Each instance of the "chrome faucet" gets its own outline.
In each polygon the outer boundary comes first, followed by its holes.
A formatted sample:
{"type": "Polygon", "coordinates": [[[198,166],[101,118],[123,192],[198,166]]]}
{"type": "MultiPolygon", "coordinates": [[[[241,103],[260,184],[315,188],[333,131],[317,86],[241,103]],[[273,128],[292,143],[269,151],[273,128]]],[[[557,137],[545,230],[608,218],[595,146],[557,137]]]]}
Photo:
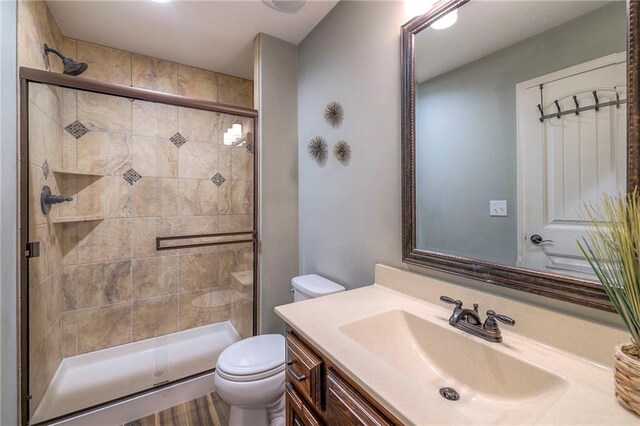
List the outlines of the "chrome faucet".
{"type": "Polygon", "coordinates": [[[487,311],[487,317],[483,323],[478,313],[478,304],[473,304],[473,309],[462,309],[463,302],[447,296],[441,296],[440,300],[446,303],[455,305],[453,312],[449,320],[449,324],[454,327],[491,342],[502,342],[501,330],[498,326],[497,320],[511,326],[515,325],[515,320],[505,315],[497,314],[492,310],[487,311]]]}

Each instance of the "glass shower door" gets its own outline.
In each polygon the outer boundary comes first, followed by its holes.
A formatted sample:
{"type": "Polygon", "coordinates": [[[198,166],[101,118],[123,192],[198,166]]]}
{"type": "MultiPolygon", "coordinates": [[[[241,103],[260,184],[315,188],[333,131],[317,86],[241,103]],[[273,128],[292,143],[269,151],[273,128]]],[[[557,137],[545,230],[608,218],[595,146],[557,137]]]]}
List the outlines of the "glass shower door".
{"type": "Polygon", "coordinates": [[[29,259],[29,381],[31,422],[36,423],[90,407],[151,387],[166,375],[166,343],[152,339],[158,331],[160,320],[153,308],[160,306],[161,294],[150,274],[158,269],[154,263],[136,255],[146,244],[139,231],[149,225],[158,220],[142,207],[133,185],[135,179],[133,142],[135,137],[137,106],[130,99],[29,82],[28,118],[29,126],[28,144],[29,240],[39,242],[40,256],[29,259]]]}
{"type": "Polygon", "coordinates": [[[218,354],[231,343],[254,333],[254,297],[256,241],[253,118],[30,82],[28,105],[28,195],[28,241],[39,243],[40,255],[29,259],[28,335],[29,409],[31,425],[62,416],[214,369],[218,354]]]}
{"type": "Polygon", "coordinates": [[[213,369],[219,353],[232,343],[253,334],[253,305],[256,238],[254,214],[255,204],[253,119],[228,114],[177,107],[177,132],[172,136],[178,148],[176,222],[158,233],[156,249],[160,256],[177,257],[179,264],[179,332],[167,336],[168,379],[172,381],[213,369]]]}

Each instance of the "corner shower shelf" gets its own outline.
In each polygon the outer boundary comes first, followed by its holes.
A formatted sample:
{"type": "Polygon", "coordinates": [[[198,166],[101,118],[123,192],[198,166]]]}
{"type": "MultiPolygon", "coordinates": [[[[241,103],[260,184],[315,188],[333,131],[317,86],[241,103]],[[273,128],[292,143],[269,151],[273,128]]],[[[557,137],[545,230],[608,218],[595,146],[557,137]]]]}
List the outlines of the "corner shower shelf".
{"type": "Polygon", "coordinates": [[[52,223],[56,224],[63,223],[83,222],[92,221],[100,221],[106,218],[103,216],[79,216],[77,217],[68,217],[56,218],[52,219],[52,223]]]}
{"type": "Polygon", "coordinates": [[[61,174],[74,175],[89,176],[93,176],[100,177],[105,175],[101,174],[89,172],[76,171],[68,170],[53,170],[54,173],[61,174]]]}

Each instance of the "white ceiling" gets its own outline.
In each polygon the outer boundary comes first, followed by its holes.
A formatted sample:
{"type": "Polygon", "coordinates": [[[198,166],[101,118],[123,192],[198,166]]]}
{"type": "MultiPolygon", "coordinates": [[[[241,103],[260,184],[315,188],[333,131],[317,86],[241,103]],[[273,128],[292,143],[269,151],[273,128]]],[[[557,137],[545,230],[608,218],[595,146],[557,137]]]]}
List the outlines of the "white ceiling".
{"type": "Polygon", "coordinates": [[[74,1],[48,0],[47,3],[62,32],[66,36],[175,62],[238,76],[253,80],[253,39],[260,31],[298,45],[336,4],[339,0],[312,0],[298,12],[293,14],[280,12],[257,0],[215,1],[197,1],[175,0],[164,4],[149,0],[127,1],[122,0],[98,1],[74,1]]]}
{"type": "Polygon", "coordinates": [[[459,8],[457,23],[447,29],[437,30],[428,28],[419,33],[415,41],[416,63],[416,81],[422,82],[468,63],[557,26],[568,21],[611,3],[610,1],[529,1],[515,0],[507,1],[485,0],[474,0],[459,8]]]}

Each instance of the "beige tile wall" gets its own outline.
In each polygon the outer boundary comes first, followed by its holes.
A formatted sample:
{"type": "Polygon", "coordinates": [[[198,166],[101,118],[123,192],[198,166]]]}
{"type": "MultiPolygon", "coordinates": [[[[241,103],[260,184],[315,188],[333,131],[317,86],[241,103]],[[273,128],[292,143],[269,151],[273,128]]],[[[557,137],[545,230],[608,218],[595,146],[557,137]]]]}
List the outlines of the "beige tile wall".
{"type": "MultiPolygon", "coordinates": [[[[252,320],[241,318],[231,284],[231,272],[250,270],[253,264],[251,245],[243,245],[175,252],[155,252],[155,236],[252,229],[252,154],[244,147],[230,148],[222,144],[222,134],[234,121],[233,117],[139,101],[32,85],[29,102],[30,118],[30,189],[30,239],[41,241],[41,256],[30,261],[30,359],[31,413],[35,409],[62,358],[231,318],[241,333],[252,320]],[[54,192],[74,196],[74,202],[56,206],[48,217],[38,210],[40,188],[46,183],[54,192]],[[78,119],[90,132],[77,139],[63,128],[78,119]],[[121,176],[132,167],[143,177],[132,185],[121,176]],[[102,220],[54,223],[62,218],[90,217],[99,215],[102,220]],[[167,140],[178,131],[188,141],[178,148],[167,140]],[[219,188],[210,179],[217,172],[226,180],[219,188]],[[61,173],[67,171],[92,173],[88,175],[61,173]]],[[[44,43],[90,65],[84,77],[252,108],[253,86],[252,81],[64,37],[43,0],[18,2],[18,64],[26,67],[47,69],[42,53],[44,43]]],[[[51,54],[50,71],[62,72],[61,60],[51,54]]]]}
{"type": "MultiPolygon", "coordinates": [[[[58,184],[64,194],[74,196],[74,201],[58,209],[58,217],[80,219],[63,226],[64,304],[62,311],[63,354],[70,356],[190,328],[230,319],[231,301],[231,273],[252,268],[252,249],[251,245],[156,252],[155,237],[246,230],[252,229],[253,183],[253,153],[245,146],[230,147],[223,144],[223,132],[234,123],[239,121],[247,131],[253,131],[251,120],[210,112],[64,89],[63,93],[63,126],[78,121],[89,131],[76,139],[65,130],[65,137],[71,137],[62,160],[68,173],[62,174],[58,184]],[[129,183],[122,175],[132,169],[142,177],[129,183]],[[170,139],[179,133],[185,141],[177,147],[170,139]],[[225,179],[219,187],[212,179],[219,172],[225,179]]],[[[165,66],[168,78],[172,71],[165,66]]],[[[105,55],[105,48],[100,47],[99,52],[105,55]]],[[[110,54],[115,60],[121,55],[110,54]]]]}
{"type": "Polygon", "coordinates": [[[66,54],[82,62],[86,62],[90,65],[83,77],[114,83],[121,84],[222,103],[253,108],[253,82],[249,80],[167,61],[74,39],[63,38],[63,49],[66,54]]]}
{"type": "Polygon", "coordinates": [[[243,338],[250,337],[253,333],[253,324],[252,320],[253,314],[253,270],[248,270],[231,273],[231,305],[230,320],[239,333],[243,338]]]}
{"type": "MultiPolygon", "coordinates": [[[[30,410],[32,414],[62,359],[62,305],[61,300],[62,270],[61,231],[36,208],[31,208],[29,222],[19,226],[28,226],[31,239],[41,242],[41,256],[29,262],[29,298],[30,306],[29,329],[30,389],[32,396],[30,410]]],[[[30,205],[39,206],[39,193],[43,185],[48,184],[54,191],[58,191],[51,172],[45,177],[43,167],[45,158],[49,168],[58,167],[62,160],[62,116],[61,93],[60,89],[33,85],[29,95],[30,133],[31,137],[29,181],[30,187],[34,189],[30,195],[30,205]]],[[[64,39],[44,2],[18,2],[18,65],[45,70],[45,62],[42,54],[45,41],[50,47],[61,49],[64,39]]],[[[51,71],[62,72],[61,62],[51,61],[51,71]]]]}
{"type": "Polygon", "coordinates": [[[29,265],[29,299],[30,307],[29,342],[31,365],[30,373],[32,400],[39,400],[43,395],[46,385],[50,381],[62,359],[61,347],[62,319],[62,283],[63,279],[62,230],[52,222],[52,217],[46,216],[41,212],[39,196],[42,187],[47,184],[54,193],[58,193],[58,186],[52,172],[53,168],[61,166],[62,160],[61,90],[43,85],[34,84],[30,86],[29,107],[31,144],[30,149],[29,182],[30,188],[29,233],[31,241],[39,241],[41,250],[40,257],[31,259],[29,265]]]}

